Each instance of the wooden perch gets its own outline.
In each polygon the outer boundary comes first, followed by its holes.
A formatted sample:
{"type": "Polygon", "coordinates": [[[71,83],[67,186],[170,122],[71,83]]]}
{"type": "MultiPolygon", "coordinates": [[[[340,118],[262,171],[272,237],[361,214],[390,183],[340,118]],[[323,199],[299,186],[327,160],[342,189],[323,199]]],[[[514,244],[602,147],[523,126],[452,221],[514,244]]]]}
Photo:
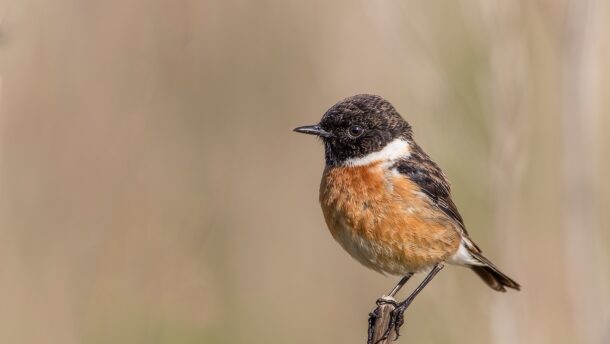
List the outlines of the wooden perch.
{"type": "Polygon", "coordinates": [[[385,296],[381,298],[390,301],[389,303],[380,303],[375,310],[371,313],[369,318],[368,343],[371,344],[389,344],[397,339],[395,330],[392,328],[386,338],[382,340],[381,339],[387,330],[390,322],[391,312],[395,309],[396,301],[392,296],[385,296]]]}

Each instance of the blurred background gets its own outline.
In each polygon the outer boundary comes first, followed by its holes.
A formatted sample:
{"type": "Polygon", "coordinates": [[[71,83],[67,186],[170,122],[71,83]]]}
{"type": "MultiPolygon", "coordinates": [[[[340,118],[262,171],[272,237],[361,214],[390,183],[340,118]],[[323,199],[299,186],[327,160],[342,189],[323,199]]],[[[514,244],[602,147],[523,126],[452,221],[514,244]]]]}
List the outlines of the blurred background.
{"type": "Polygon", "coordinates": [[[414,127],[417,140],[443,168],[453,183],[455,200],[472,235],[489,257],[523,286],[522,292],[495,293],[464,268],[446,268],[408,310],[401,343],[610,343],[610,94],[610,5],[603,0],[433,1],[332,1],[158,1],[1,0],[0,15],[0,343],[364,343],[367,316],[377,298],[392,287],[399,278],[382,276],[358,265],[330,238],[316,196],[323,165],[322,145],[314,139],[290,131],[299,125],[315,123],[334,102],[356,93],[376,93],[388,98],[414,127]]]}

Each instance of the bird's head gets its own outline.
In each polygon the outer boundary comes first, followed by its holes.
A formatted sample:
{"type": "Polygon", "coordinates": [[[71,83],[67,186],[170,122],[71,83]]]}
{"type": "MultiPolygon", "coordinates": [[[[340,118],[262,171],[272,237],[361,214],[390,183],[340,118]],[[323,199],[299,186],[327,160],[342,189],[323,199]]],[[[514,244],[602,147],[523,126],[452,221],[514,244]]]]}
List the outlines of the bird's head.
{"type": "Polygon", "coordinates": [[[361,94],[350,97],[340,101],[329,109],[323,116],[319,124],[299,127],[294,129],[296,132],[315,135],[324,141],[326,165],[331,166],[353,166],[364,165],[381,160],[391,160],[408,153],[412,138],[412,131],[410,126],[388,101],[379,96],[366,94],[361,94]]]}

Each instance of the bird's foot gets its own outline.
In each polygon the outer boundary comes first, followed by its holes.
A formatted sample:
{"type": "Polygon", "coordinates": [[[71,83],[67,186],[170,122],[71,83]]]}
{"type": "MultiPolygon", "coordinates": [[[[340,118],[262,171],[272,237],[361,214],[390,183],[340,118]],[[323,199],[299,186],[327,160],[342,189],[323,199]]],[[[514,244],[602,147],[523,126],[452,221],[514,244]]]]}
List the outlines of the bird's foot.
{"type": "Polygon", "coordinates": [[[376,344],[373,343],[374,331],[375,324],[379,316],[379,307],[376,307],[370,314],[369,312],[368,327],[367,344],[376,344]]]}
{"type": "Polygon", "coordinates": [[[390,304],[394,306],[394,307],[398,307],[399,305],[399,303],[391,296],[387,296],[385,295],[380,298],[376,300],[377,307],[378,306],[380,306],[384,304],[390,304]]]}
{"type": "MultiPolygon", "coordinates": [[[[390,322],[386,331],[388,333],[393,330],[396,334],[395,341],[400,337],[400,329],[404,323],[404,313],[413,300],[411,299],[407,299],[399,304],[391,313],[390,322]]],[[[387,338],[387,333],[386,336],[387,338]]]]}
{"type": "Polygon", "coordinates": [[[390,332],[391,326],[386,329],[383,336],[375,341],[374,342],[375,332],[375,326],[377,321],[381,315],[380,312],[382,305],[389,304],[393,305],[397,309],[400,305],[393,297],[389,296],[383,296],[376,301],[377,307],[369,314],[368,325],[368,329],[367,344],[376,344],[386,339],[390,332]]]}

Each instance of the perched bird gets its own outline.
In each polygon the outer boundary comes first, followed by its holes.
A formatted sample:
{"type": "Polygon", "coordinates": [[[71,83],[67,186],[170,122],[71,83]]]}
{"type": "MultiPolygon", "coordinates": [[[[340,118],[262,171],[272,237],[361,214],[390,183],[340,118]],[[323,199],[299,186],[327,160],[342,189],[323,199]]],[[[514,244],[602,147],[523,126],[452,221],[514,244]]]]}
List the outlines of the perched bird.
{"type": "Polygon", "coordinates": [[[481,254],[479,247],[470,239],[462,218],[451,198],[449,181],[441,170],[414,140],[411,127],[387,100],[375,95],[361,94],[341,100],[327,111],[318,124],[294,128],[296,132],[319,136],[324,143],[325,159],[326,164],[321,181],[319,198],[326,223],[333,237],[352,257],[365,266],[378,272],[404,276],[389,294],[393,297],[413,274],[419,272],[429,272],[424,280],[406,300],[396,304],[390,325],[397,333],[403,322],[403,313],[417,294],[442,268],[444,263],[464,266],[473,270],[492,289],[504,292],[506,287],[519,290],[520,286],[481,254]]]}

